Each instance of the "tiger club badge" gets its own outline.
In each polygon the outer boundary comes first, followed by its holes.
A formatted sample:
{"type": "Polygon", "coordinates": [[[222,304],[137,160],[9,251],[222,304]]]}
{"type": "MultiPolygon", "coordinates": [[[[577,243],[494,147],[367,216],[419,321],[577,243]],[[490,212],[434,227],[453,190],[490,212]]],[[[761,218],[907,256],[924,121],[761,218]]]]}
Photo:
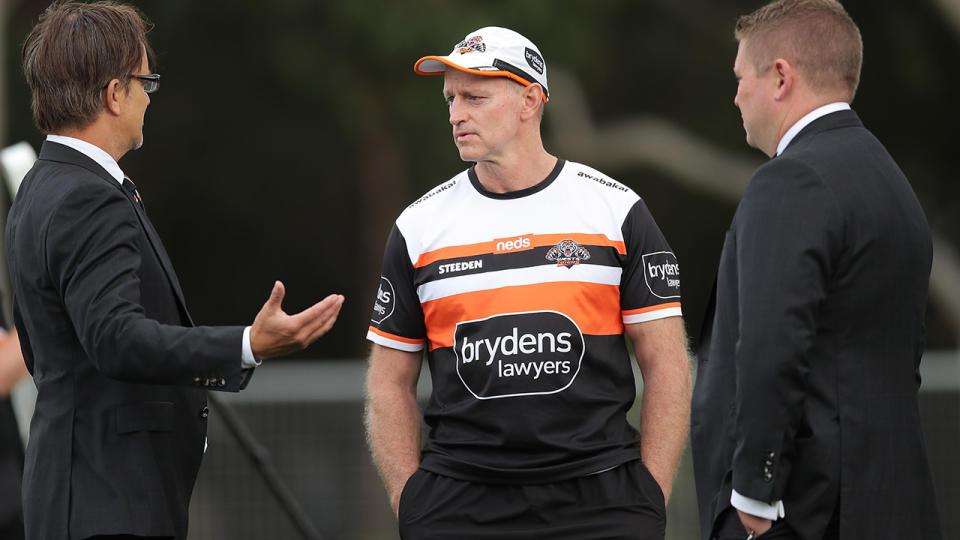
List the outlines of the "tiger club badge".
{"type": "Polygon", "coordinates": [[[575,265],[580,264],[582,261],[589,260],[591,256],[588,250],[573,240],[569,239],[564,239],[548,251],[546,255],[547,260],[556,262],[558,267],[564,267],[571,268],[575,265]]]}

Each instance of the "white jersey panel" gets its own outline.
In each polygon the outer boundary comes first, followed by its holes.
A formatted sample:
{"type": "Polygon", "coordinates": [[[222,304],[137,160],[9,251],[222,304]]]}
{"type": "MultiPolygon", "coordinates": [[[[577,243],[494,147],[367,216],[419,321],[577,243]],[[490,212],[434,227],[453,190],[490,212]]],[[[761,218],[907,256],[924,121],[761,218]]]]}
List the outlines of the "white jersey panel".
{"type": "Polygon", "coordinates": [[[606,177],[596,170],[582,164],[567,161],[554,182],[541,191],[528,196],[514,199],[495,199],[479,193],[470,182],[468,171],[464,171],[445,183],[432,190],[408,207],[397,220],[397,225],[407,242],[411,262],[415,263],[420,255],[447,246],[468,245],[530,234],[552,234],[560,232],[576,232],[582,234],[603,234],[612,241],[623,241],[621,226],[625,217],[639,197],[633,190],[606,177]]]}

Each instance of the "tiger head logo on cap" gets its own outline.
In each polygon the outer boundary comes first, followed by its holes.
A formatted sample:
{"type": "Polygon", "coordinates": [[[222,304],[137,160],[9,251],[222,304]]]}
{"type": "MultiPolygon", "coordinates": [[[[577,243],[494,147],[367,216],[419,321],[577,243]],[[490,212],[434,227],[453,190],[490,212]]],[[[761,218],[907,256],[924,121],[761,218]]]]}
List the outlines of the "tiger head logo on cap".
{"type": "Polygon", "coordinates": [[[466,54],[474,51],[482,53],[485,52],[486,48],[482,36],[478,35],[467,38],[455,46],[455,51],[460,54],[466,54]]]}

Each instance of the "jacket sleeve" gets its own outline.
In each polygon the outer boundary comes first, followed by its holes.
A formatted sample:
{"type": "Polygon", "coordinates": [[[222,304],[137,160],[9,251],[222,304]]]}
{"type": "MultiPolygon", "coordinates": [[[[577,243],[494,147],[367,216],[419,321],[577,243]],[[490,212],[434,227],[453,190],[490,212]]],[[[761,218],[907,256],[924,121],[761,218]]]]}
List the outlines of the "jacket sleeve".
{"type": "Polygon", "coordinates": [[[50,217],[41,239],[50,278],[56,285],[77,337],[86,355],[100,372],[109,377],[130,382],[198,386],[221,390],[240,390],[249,378],[241,369],[241,344],[243,327],[186,327],[162,324],[147,317],[140,301],[141,227],[131,204],[120,191],[105,184],[93,186],[86,184],[68,194],[50,217]]]}
{"type": "Polygon", "coordinates": [[[736,223],[740,325],[735,352],[736,376],[736,444],[733,462],[733,488],[745,497],[770,502],[781,500],[790,472],[795,439],[803,417],[803,402],[808,393],[809,354],[817,328],[818,308],[826,297],[843,241],[843,219],[835,199],[815,171],[800,162],[781,157],[773,160],[759,170],[745,193],[736,223]]]}

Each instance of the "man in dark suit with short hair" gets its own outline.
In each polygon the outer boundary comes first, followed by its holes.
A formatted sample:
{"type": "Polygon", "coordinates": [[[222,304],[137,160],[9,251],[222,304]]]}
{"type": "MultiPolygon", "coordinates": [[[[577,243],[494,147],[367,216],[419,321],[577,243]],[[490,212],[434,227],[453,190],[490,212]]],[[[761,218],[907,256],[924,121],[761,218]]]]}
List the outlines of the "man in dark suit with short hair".
{"type": "Polygon", "coordinates": [[[189,499],[205,448],[207,409],[205,390],[239,391],[246,385],[258,361],[304,348],[332,327],[344,298],[334,294],[293,317],[282,312],[283,285],[278,282],[251,327],[193,327],[174,269],[148,217],[139,192],[116,163],[125,153],[142,145],[144,114],[160,78],[149,71],[150,50],[142,17],[135,9],[110,2],[55,4],[45,11],[23,45],[23,68],[32,91],[34,119],[47,135],[36,164],[25,178],[10,213],[6,232],[8,257],[14,293],[15,318],[25,360],[39,389],[24,469],[23,505],[27,539],[53,540],[96,538],[186,538],[189,499]]]}
{"type": "Polygon", "coordinates": [[[692,414],[692,443],[703,539],[841,539],[908,538],[912,540],[939,539],[941,535],[918,409],[919,365],[924,343],[924,315],[932,257],[931,236],[925,216],[907,179],[879,141],[864,126],[850,107],[859,79],[863,45],[857,27],[837,1],[830,0],[780,0],[739,19],[736,30],[739,48],[734,68],[739,84],[735,102],[741,112],[748,143],[773,158],[755,173],[736,212],[722,251],[715,292],[704,328],[692,414]]]}

